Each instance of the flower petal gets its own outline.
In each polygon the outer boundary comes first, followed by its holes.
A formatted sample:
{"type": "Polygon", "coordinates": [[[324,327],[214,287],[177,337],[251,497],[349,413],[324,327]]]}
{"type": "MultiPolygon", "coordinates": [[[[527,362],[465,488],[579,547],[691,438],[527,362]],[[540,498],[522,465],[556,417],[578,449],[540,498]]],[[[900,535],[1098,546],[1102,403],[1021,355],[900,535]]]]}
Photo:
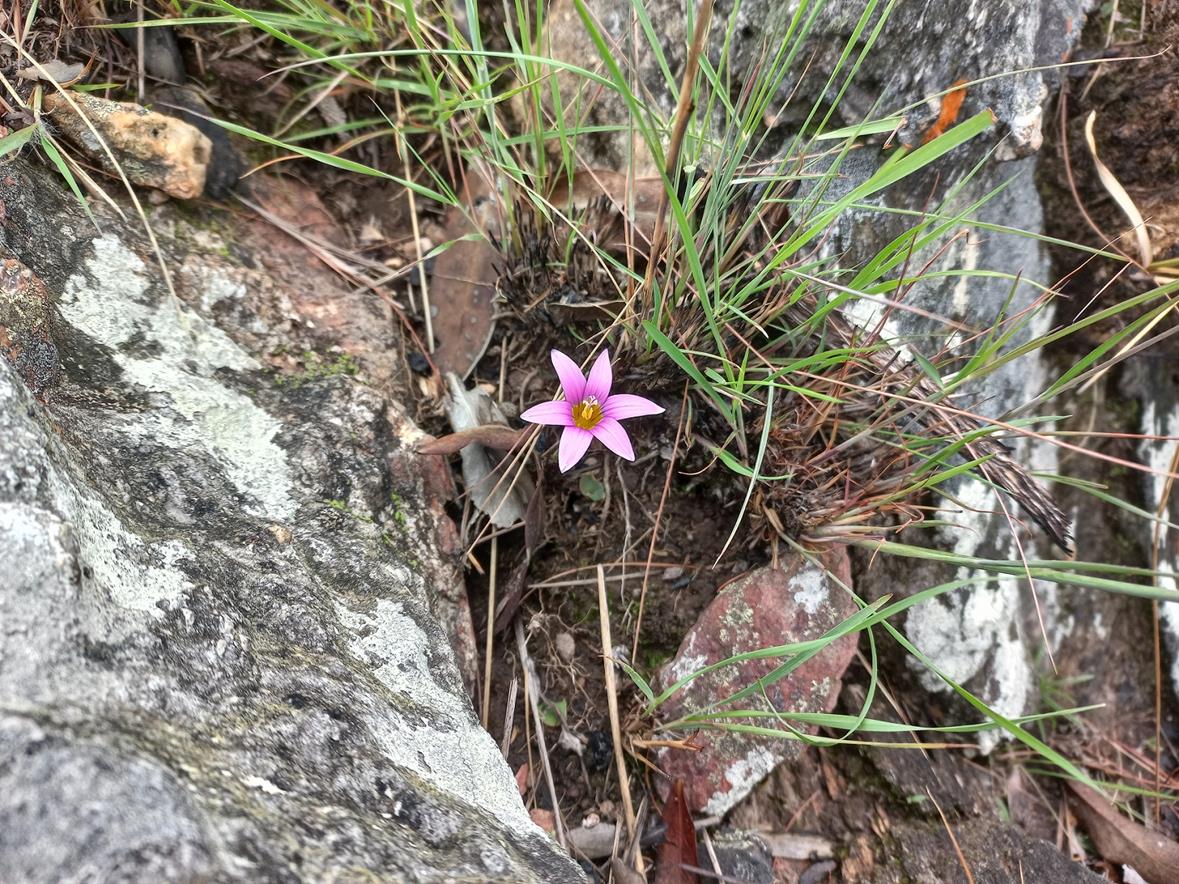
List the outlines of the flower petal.
{"type": "Polygon", "coordinates": [[[567,401],[574,404],[583,400],[586,383],[585,378],[577,364],[569,357],[560,351],[553,349],[551,353],[551,360],[558,376],[567,401]]]}
{"type": "Polygon", "coordinates": [[[561,472],[566,472],[578,463],[585,453],[594,437],[591,432],[571,425],[563,431],[559,445],[558,461],[561,472]]]}
{"type": "Polygon", "coordinates": [[[665,409],[652,401],[643,397],[631,394],[616,394],[609,397],[602,405],[602,412],[605,417],[619,420],[636,417],[663,413],[665,409]]]}
{"type": "Polygon", "coordinates": [[[611,418],[603,418],[590,432],[593,436],[601,441],[606,447],[619,456],[631,461],[636,458],[628,435],[618,420],[611,418]]]}
{"type": "Polygon", "coordinates": [[[593,364],[584,387],[583,397],[595,397],[600,403],[605,402],[609,395],[612,383],[612,371],[608,350],[603,350],[593,364]]]}
{"type": "Polygon", "coordinates": [[[573,424],[571,405],[568,401],[547,401],[534,406],[521,413],[520,418],[530,423],[554,426],[569,426],[573,424]]]}

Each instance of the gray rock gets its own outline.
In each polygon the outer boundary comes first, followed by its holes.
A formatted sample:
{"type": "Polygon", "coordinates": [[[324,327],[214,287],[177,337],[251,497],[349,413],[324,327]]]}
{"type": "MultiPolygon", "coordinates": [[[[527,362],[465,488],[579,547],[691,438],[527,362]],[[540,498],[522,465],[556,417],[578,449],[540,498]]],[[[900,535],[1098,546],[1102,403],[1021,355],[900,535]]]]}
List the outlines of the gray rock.
{"type": "MultiPolygon", "coordinates": [[[[933,270],[996,270],[1007,278],[931,274],[908,291],[902,303],[920,312],[893,310],[884,322],[883,337],[904,351],[933,359],[948,341],[954,355],[970,355],[978,344],[955,348],[955,322],[982,331],[995,326],[1002,317],[1024,315],[1028,323],[1012,336],[1011,347],[1049,329],[1051,304],[1038,302],[1041,293],[1034,283],[1047,284],[1051,270],[1042,246],[1031,237],[974,229],[962,222],[952,226],[945,236],[913,254],[909,266],[933,270]]],[[[995,577],[986,583],[959,589],[911,609],[904,620],[907,637],[947,675],[1006,716],[1024,714],[1036,703],[1033,657],[1042,642],[1024,580],[1014,577],[995,577]]],[[[877,207],[848,211],[833,227],[823,251],[850,267],[859,267],[912,225],[914,217],[890,211],[932,209],[951,218],[999,186],[1005,189],[972,214],[978,221],[1037,232],[1043,229],[1039,198],[1033,180],[1034,158],[1007,163],[990,162],[971,172],[988,148],[968,145],[873,201],[877,207]],[[926,206],[927,195],[934,191],[941,197],[958,187],[958,193],[943,206],[926,206]]],[[[937,516],[951,525],[936,532],[907,532],[899,538],[908,543],[935,543],[962,555],[1013,560],[1051,556],[1051,545],[1037,530],[1013,532],[1002,506],[1017,520],[1021,516],[1015,504],[974,478],[963,478],[946,486],[963,505],[943,501],[937,516]]],[[[1049,384],[1048,371],[1038,353],[1030,353],[995,370],[965,389],[954,405],[991,417],[1002,417],[1023,406],[1049,384]]],[[[877,557],[856,578],[858,587],[869,597],[921,589],[980,574],[924,560],[877,557]]],[[[871,175],[885,156],[866,148],[839,169],[841,174],[824,196],[834,200],[871,175]]],[[[1055,447],[1010,439],[1020,463],[1045,472],[1056,468],[1055,447]]],[[[852,300],[845,312],[870,329],[884,318],[880,301],[852,300]]],[[[909,656],[908,661],[924,688],[951,696],[951,688],[937,675],[909,656]]],[[[978,740],[985,750],[995,745],[996,735],[984,732],[978,740]]],[[[1038,585],[1038,591],[1054,596],[1055,588],[1038,585]]]]}
{"type": "MultiPolygon", "coordinates": [[[[971,0],[955,3],[922,0],[896,3],[836,110],[838,122],[851,126],[877,113],[906,109],[907,123],[900,133],[903,141],[920,141],[921,133],[938,118],[941,100],[929,97],[948,89],[957,82],[995,77],[968,88],[961,112],[963,118],[988,108],[996,116],[1000,135],[1008,136],[999,156],[1006,159],[1033,154],[1041,144],[1042,105],[1058,74],[1036,68],[1063,62],[1080,35],[1087,12],[1097,5],[1091,0],[971,0]]],[[[833,0],[819,6],[801,57],[808,59],[812,81],[824,81],[835,68],[868,4],[852,0],[833,0]]],[[[816,94],[814,84],[804,82],[800,98],[780,123],[801,122],[816,94]]],[[[761,34],[765,26],[756,4],[742,3],[740,25],[748,34],[761,34]]],[[[737,64],[745,69],[754,63],[761,49],[756,39],[738,43],[737,64]]],[[[769,21],[786,24],[801,5],[795,0],[769,12],[769,21]]],[[[856,49],[862,48],[889,4],[881,3],[866,22],[856,49]]],[[[823,99],[834,101],[844,81],[842,76],[823,91],[823,99]]],[[[782,94],[794,88],[798,80],[787,78],[782,94]]]]}
{"type": "Polygon", "coordinates": [[[775,880],[773,865],[774,858],[769,843],[755,832],[727,829],[710,835],[713,850],[711,855],[702,842],[698,847],[698,855],[701,868],[724,876],[724,880],[744,882],[748,884],[772,884],[775,880]],[[711,861],[714,854],[716,859],[716,865],[711,861]]]}
{"type": "MultiPolygon", "coordinates": [[[[938,117],[941,103],[935,96],[959,82],[995,77],[968,89],[962,109],[963,116],[991,109],[1006,139],[1000,149],[1002,159],[1033,154],[1041,144],[1042,105],[1057,74],[1032,68],[1061,63],[1079,36],[1087,12],[1096,5],[1094,0],[972,0],[960,4],[923,0],[898,3],[880,24],[887,3],[879,3],[865,21],[851,61],[845,63],[841,75],[827,82],[869,5],[861,0],[835,0],[809,4],[800,14],[800,0],[779,3],[768,0],[720,0],[715,4],[707,53],[714,67],[720,64],[727,33],[732,33],[727,69],[735,97],[755,70],[766,70],[795,19],[793,34],[806,34],[771,107],[784,109],[776,121],[782,138],[770,137],[770,143],[790,138],[807,117],[815,100],[833,101],[844,86],[846,74],[878,25],[880,31],[839,103],[830,126],[853,125],[884,113],[904,111],[907,121],[900,133],[902,140],[915,142],[938,117]]],[[[666,119],[673,113],[688,46],[688,9],[697,10],[696,0],[651,0],[645,6],[659,36],[659,48],[674,82],[668,82],[659,58],[639,29],[638,47],[631,47],[632,7],[629,0],[589,0],[585,5],[621,60],[636,59],[637,89],[666,119]]],[[[546,24],[555,57],[606,75],[595,52],[587,57],[588,36],[572,0],[555,0],[546,24]]],[[[617,126],[626,119],[626,104],[616,92],[586,85],[585,80],[566,73],[557,76],[565,106],[584,112],[587,124],[617,126]]],[[[631,147],[629,132],[620,131],[586,140],[582,153],[598,164],[622,169],[631,147]]],[[[641,172],[651,172],[641,140],[637,146],[641,172]]]]}
{"type": "MultiPolygon", "coordinates": [[[[0,287],[0,315],[41,318],[21,332],[36,342],[46,326],[60,363],[34,391],[7,359],[0,359],[0,752],[0,866],[9,880],[326,880],[360,877],[388,880],[581,880],[581,874],[530,821],[493,739],[478,727],[447,640],[430,611],[436,576],[446,573],[432,529],[439,516],[403,477],[423,470],[411,450],[418,431],[379,391],[344,375],[278,385],[263,366],[264,354],[239,343],[265,336],[274,316],[244,308],[255,293],[225,268],[194,286],[202,256],[184,222],[164,208],[153,219],[157,230],[190,236],[163,240],[171,268],[188,267],[183,302],[170,299],[150,252],[138,237],[104,215],[97,233],[50,175],[17,161],[0,181],[4,217],[0,258],[37,276],[52,300],[49,312],[18,303],[38,286],[0,287]]],[[[312,341],[295,310],[288,339],[297,346],[312,341]]]]}
{"type": "MultiPolygon", "coordinates": [[[[965,879],[958,850],[971,870],[972,880],[979,884],[999,884],[1032,879],[1043,884],[1096,884],[1106,879],[1070,859],[1048,842],[1026,836],[1017,828],[993,818],[982,817],[968,820],[954,820],[949,824],[957,843],[951,841],[946,825],[939,820],[926,823],[902,823],[893,826],[888,835],[895,846],[887,854],[876,856],[877,864],[869,873],[853,879],[873,884],[940,884],[948,880],[965,879]]],[[[843,874],[849,877],[846,863],[843,874]]]]}

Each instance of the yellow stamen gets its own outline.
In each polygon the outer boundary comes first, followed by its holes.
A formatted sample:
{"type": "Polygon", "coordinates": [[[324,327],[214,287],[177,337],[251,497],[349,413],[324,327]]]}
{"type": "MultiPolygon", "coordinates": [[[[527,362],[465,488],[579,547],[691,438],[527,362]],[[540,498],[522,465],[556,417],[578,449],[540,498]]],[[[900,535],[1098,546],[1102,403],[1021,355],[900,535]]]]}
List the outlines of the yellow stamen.
{"type": "Polygon", "coordinates": [[[602,420],[602,409],[596,397],[590,396],[572,408],[572,417],[575,426],[582,429],[589,430],[595,427],[602,420]]]}

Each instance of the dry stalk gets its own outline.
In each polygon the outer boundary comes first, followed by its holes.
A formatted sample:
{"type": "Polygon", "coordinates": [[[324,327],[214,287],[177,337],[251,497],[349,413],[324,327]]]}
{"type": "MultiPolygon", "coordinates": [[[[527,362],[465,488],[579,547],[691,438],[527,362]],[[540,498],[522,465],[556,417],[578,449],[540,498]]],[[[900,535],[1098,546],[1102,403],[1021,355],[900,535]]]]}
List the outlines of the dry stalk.
{"type": "Polygon", "coordinates": [[[557,838],[562,848],[568,851],[568,841],[549,759],[549,752],[545,738],[539,705],[537,682],[538,678],[534,664],[528,652],[522,624],[518,617],[515,621],[515,632],[517,648],[522,666],[525,672],[525,683],[528,702],[535,726],[535,733],[539,749],[540,760],[553,809],[557,838]]]}
{"type": "MultiPolygon", "coordinates": [[[[634,843],[639,837],[626,768],[619,714],[612,648],[611,631],[604,570],[602,566],[597,566],[599,612],[605,683],[614,752],[621,794],[629,836],[634,843]]],[[[635,867],[641,873],[645,870],[641,852],[635,855],[635,867]]]]}
{"type": "Polygon", "coordinates": [[[927,789],[927,793],[930,799],[938,813],[950,839],[955,853],[968,881],[968,884],[975,884],[975,880],[970,867],[955,835],[945,815],[940,806],[934,797],[931,790],[927,789]]]}
{"type": "Polygon", "coordinates": [[[492,537],[491,544],[489,575],[488,606],[485,649],[485,660],[482,699],[481,714],[481,724],[485,730],[489,730],[490,702],[494,643],[494,623],[496,600],[496,587],[498,566],[498,535],[492,537]]]}
{"type": "MultiPolygon", "coordinates": [[[[660,525],[664,511],[672,477],[674,473],[675,463],[687,412],[687,399],[689,384],[685,382],[681,403],[680,416],[662,491],[653,529],[644,570],[631,653],[631,659],[636,661],[647,592],[655,549],[658,539],[660,525]]],[[[599,566],[599,579],[601,579],[601,571],[599,566]]]]}
{"type": "Polygon", "coordinates": [[[665,186],[660,196],[659,207],[656,213],[656,222],[643,290],[650,293],[655,269],[662,252],[666,231],[665,217],[668,198],[667,190],[674,180],[678,165],[684,136],[693,108],[692,92],[699,68],[699,59],[709,32],[714,2],[710,0],[700,0],[696,17],[696,28],[686,62],[677,104],[675,119],[666,159],[665,172],[665,186]]]}

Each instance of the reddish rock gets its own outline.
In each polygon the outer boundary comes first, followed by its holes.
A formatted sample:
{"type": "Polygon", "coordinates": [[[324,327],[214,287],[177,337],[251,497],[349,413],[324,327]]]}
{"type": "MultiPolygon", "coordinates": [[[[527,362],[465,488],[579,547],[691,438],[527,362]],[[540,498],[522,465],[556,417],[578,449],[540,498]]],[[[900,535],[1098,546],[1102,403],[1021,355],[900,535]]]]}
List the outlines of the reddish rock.
{"type": "Polygon", "coordinates": [[[42,401],[47,391],[56,382],[60,372],[59,355],[49,333],[51,306],[49,293],[44,282],[19,260],[9,258],[0,260],[0,351],[16,368],[27,386],[42,401]]]}
{"type": "MultiPolygon", "coordinates": [[[[665,686],[720,660],[745,652],[818,638],[856,611],[851,597],[829,575],[833,574],[850,587],[850,571],[846,550],[837,547],[821,557],[825,570],[795,555],[782,560],[778,569],[767,567],[746,574],[725,585],[688,633],[675,657],[662,669],[661,682],[665,686]]],[[[671,781],[682,777],[690,809],[715,816],[725,814],[781,762],[800,756],[803,744],[793,739],[757,737],[705,727],[692,738],[699,751],[662,749],[655,760],[671,781]]],[[[785,677],[768,686],[765,693],[777,711],[826,712],[834,707],[844,672],[856,651],[856,633],[839,639],[785,677]]],[[[661,719],[668,722],[718,702],[765,676],[786,661],[781,657],[748,661],[716,670],[693,680],[660,708],[661,719]]],[[[739,702],[734,708],[765,709],[765,700],[760,692],[739,702]]],[[[742,719],[740,723],[774,727],[772,719],[742,719]]]]}

